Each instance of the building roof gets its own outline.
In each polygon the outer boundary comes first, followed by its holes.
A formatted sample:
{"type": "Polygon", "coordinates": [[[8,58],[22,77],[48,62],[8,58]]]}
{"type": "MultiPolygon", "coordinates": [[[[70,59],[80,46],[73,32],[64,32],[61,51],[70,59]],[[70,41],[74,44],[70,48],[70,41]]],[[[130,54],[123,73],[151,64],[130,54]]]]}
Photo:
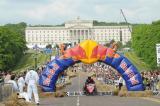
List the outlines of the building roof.
{"type": "Polygon", "coordinates": [[[93,20],[81,20],[80,17],[77,17],[76,19],[65,22],[65,24],[76,23],[89,23],[93,24],[93,20]]]}
{"type": "Polygon", "coordinates": [[[93,20],[73,20],[65,22],[65,24],[76,23],[93,23],[93,20]]]}
{"type": "Polygon", "coordinates": [[[66,29],[63,25],[62,27],[26,27],[26,30],[54,30],[54,29],[58,30],[59,28],[59,30],[66,29]]]}

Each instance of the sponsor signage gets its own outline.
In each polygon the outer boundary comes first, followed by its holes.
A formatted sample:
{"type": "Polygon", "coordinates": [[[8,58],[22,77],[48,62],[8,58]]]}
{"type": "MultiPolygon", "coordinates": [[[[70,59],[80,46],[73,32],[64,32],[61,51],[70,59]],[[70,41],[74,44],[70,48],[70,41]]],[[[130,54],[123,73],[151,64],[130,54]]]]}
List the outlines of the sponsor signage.
{"type": "Polygon", "coordinates": [[[160,44],[156,44],[156,48],[157,60],[157,65],[159,68],[160,64],[160,44]]]}

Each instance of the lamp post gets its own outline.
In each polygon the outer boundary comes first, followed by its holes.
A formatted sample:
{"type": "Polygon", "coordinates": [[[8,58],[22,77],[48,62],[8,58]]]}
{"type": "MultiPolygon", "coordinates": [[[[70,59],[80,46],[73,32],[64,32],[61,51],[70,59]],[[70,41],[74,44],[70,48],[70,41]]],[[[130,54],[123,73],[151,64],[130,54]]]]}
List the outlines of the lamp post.
{"type": "Polygon", "coordinates": [[[78,38],[78,43],[80,43],[80,38],[78,38]]]}
{"type": "Polygon", "coordinates": [[[79,44],[81,40],[80,36],[81,34],[79,29],[78,32],[78,44],[79,44]]]}
{"type": "Polygon", "coordinates": [[[45,53],[47,53],[45,54],[49,56],[49,61],[51,61],[52,53],[52,48],[46,48],[45,53]]]}
{"type": "Polygon", "coordinates": [[[34,67],[35,71],[37,68],[37,58],[38,52],[37,54],[38,50],[38,46],[36,44],[35,47],[35,53],[33,57],[35,62],[34,67]]]}
{"type": "Polygon", "coordinates": [[[36,71],[37,67],[37,50],[36,48],[36,53],[34,55],[34,59],[35,63],[34,68],[36,71]]]}

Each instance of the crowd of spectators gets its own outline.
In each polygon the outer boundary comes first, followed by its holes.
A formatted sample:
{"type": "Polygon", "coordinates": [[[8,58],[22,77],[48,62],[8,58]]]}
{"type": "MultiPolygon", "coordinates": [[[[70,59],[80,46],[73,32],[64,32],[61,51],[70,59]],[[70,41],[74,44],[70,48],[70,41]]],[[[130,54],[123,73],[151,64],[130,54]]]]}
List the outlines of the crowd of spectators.
{"type": "Polygon", "coordinates": [[[18,91],[18,87],[17,82],[20,77],[25,77],[26,72],[24,72],[20,74],[16,74],[11,72],[12,71],[9,71],[5,72],[0,72],[0,83],[6,84],[5,83],[14,85],[12,86],[13,90],[14,91],[18,91]]]}
{"type": "Polygon", "coordinates": [[[95,63],[91,65],[83,65],[82,67],[85,72],[91,72],[95,73],[97,79],[107,84],[116,85],[118,84],[118,81],[120,77],[120,74],[114,69],[110,66],[103,63],[98,62],[96,63],[95,63]]]}
{"type": "MultiPolygon", "coordinates": [[[[21,72],[15,73],[11,71],[0,71],[0,84],[12,84],[13,91],[19,91],[18,86],[18,80],[20,77],[25,78],[27,72],[31,69],[32,69],[34,68],[31,68],[27,69],[21,72]]],[[[40,75],[40,74],[45,67],[45,65],[43,65],[39,67],[38,66],[37,70],[36,70],[39,75],[40,75]]]]}
{"type": "Polygon", "coordinates": [[[0,89],[0,95],[2,95],[1,99],[2,98],[6,98],[2,94],[3,90],[5,92],[11,92],[7,95],[9,96],[13,94],[14,93],[18,93],[16,94],[22,97],[26,99],[25,100],[28,102],[31,102],[32,100],[32,92],[33,90],[35,101],[38,105],[39,104],[39,100],[37,87],[36,87],[38,82],[39,76],[38,78],[38,73],[36,72],[42,73],[39,71],[42,71],[43,67],[41,67],[37,69],[37,72],[33,69],[29,69],[23,72],[17,73],[16,74],[10,71],[6,72],[0,72],[0,87],[2,88],[6,88],[6,86],[8,90],[7,91],[0,89]]]}
{"type": "Polygon", "coordinates": [[[144,86],[145,86],[145,89],[148,90],[156,91],[160,90],[160,71],[150,71],[146,72],[141,72],[142,77],[144,86]]]}
{"type": "MultiPolygon", "coordinates": [[[[29,69],[25,69],[27,70],[17,73],[16,73],[9,71],[0,71],[0,83],[7,83],[11,78],[11,76],[14,76],[16,81],[17,80],[19,80],[17,79],[21,76],[25,76],[26,72],[30,70],[29,69]]],[[[45,65],[39,67],[35,70],[38,72],[39,75],[45,67],[45,65]]],[[[32,67],[32,69],[33,69],[33,68],[32,67]]]]}
{"type": "MultiPolygon", "coordinates": [[[[110,66],[106,65],[107,64],[96,62],[98,63],[95,63],[91,65],[82,65],[83,70],[86,72],[94,72],[96,76],[96,78],[106,84],[110,84],[113,85],[118,86],[121,78],[121,76],[115,69],[110,66]]],[[[145,71],[141,72],[143,82],[145,89],[145,90],[160,91],[160,71],[158,70],[156,71],[147,71],[149,72],[145,71]]],[[[123,79],[123,85],[125,85],[125,81],[123,79]]]]}

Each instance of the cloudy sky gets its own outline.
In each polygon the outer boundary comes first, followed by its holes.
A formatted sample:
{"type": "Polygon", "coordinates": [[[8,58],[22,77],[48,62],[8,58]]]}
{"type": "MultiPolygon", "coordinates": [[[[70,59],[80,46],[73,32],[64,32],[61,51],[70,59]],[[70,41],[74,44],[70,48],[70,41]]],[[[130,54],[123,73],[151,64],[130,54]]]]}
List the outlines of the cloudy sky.
{"type": "Polygon", "coordinates": [[[12,23],[25,22],[28,24],[33,24],[31,25],[40,24],[52,24],[50,25],[60,24],[68,20],[76,19],[75,18],[79,15],[81,19],[94,20],[104,21],[111,22],[117,22],[124,21],[122,16],[120,13],[120,9],[123,9],[124,13],[126,16],[128,21],[132,23],[150,23],[153,21],[160,19],[160,0],[0,0],[0,25],[2,25],[8,23],[12,23]]]}

